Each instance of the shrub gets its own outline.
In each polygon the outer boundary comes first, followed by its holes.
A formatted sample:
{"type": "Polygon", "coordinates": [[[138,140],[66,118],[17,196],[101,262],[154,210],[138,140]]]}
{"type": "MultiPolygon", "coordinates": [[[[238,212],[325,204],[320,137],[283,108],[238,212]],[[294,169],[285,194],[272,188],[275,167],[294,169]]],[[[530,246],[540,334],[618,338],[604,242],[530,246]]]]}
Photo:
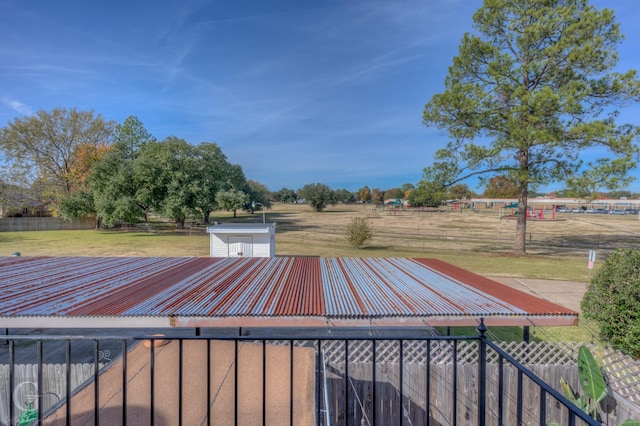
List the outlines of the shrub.
{"type": "Polygon", "coordinates": [[[636,358],[640,357],[640,250],[634,249],[617,249],[607,260],[591,281],[582,301],[581,306],[585,317],[594,319],[599,323],[602,335],[611,342],[612,346],[619,350],[636,358]]]}
{"type": "Polygon", "coordinates": [[[372,237],[373,235],[371,228],[366,218],[353,218],[347,228],[346,240],[352,245],[357,248],[361,248],[366,240],[372,237]]]}

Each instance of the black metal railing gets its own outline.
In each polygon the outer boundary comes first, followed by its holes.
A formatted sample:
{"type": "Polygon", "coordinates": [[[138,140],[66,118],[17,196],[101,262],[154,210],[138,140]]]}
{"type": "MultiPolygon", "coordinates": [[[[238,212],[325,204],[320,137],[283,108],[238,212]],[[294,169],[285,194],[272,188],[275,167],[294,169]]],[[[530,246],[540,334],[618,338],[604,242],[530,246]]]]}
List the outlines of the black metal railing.
{"type": "Polygon", "coordinates": [[[340,336],[296,332],[295,338],[283,338],[283,332],[256,336],[97,336],[3,335],[0,350],[0,425],[29,424],[67,425],[79,421],[85,424],[167,424],[358,425],[486,425],[539,424],[600,425],[524,365],[485,337],[482,322],[477,336],[458,337],[421,335],[398,339],[377,335],[375,330],[340,336]]]}

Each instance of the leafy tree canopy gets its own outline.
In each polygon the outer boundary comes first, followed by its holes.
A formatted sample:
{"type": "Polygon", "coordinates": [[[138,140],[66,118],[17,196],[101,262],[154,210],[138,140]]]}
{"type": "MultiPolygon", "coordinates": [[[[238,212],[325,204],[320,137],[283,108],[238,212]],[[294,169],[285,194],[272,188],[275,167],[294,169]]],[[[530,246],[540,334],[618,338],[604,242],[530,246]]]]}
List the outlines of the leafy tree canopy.
{"type": "Polygon", "coordinates": [[[88,180],[89,188],[92,195],[96,214],[105,226],[112,226],[119,222],[130,223],[138,222],[142,218],[146,219],[152,208],[146,195],[145,182],[141,180],[142,175],[134,173],[137,168],[136,163],[143,161],[138,159],[141,149],[148,144],[157,142],[155,138],[146,130],[142,122],[134,116],[128,116],[123,123],[116,126],[113,147],[103,158],[91,168],[88,180]]]}
{"type": "Polygon", "coordinates": [[[353,203],[356,201],[356,197],[354,193],[346,189],[338,189],[336,190],[335,191],[336,201],[344,203],[353,203]]]}
{"type": "Polygon", "coordinates": [[[401,188],[403,192],[405,192],[415,190],[415,185],[411,183],[404,183],[401,188]]]}
{"type": "Polygon", "coordinates": [[[400,188],[391,188],[384,191],[384,195],[385,199],[398,198],[404,198],[405,192],[400,188]]]}
{"type": "Polygon", "coordinates": [[[49,191],[55,202],[59,197],[69,195],[74,187],[74,171],[78,171],[77,164],[81,160],[80,147],[96,147],[109,145],[112,140],[115,123],[104,119],[100,114],[96,115],[91,111],[80,111],[76,109],[56,108],[50,112],[42,110],[31,116],[15,119],[0,131],[0,150],[8,161],[24,172],[22,176],[30,185],[37,180],[44,182],[49,186],[49,191]]]}
{"type": "Polygon", "coordinates": [[[273,194],[275,200],[279,202],[286,203],[290,203],[295,202],[297,198],[296,193],[294,190],[284,187],[273,194]]]}
{"type": "Polygon", "coordinates": [[[517,182],[507,176],[499,175],[491,178],[488,182],[483,194],[484,197],[489,198],[518,198],[518,187],[517,182]]]}
{"type": "Polygon", "coordinates": [[[448,198],[455,199],[470,199],[476,197],[476,193],[469,189],[469,187],[465,184],[455,184],[448,188],[448,198]]]}
{"type": "Polygon", "coordinates": [[[628,172],[637,162],[639,151],[634,141],[640,132],[639,126],[616,123],[617,106],[637,101],[640,95],[640,83],[634,70],[622,73],[613,71],[618,61],[617,46],[623,39],[610,9],[597,10],[584,0],[551,0],[542,2],[525,0],[485,0],[484,5],[473,16],[476,34],[465,34],[445,80],[445,91],[435,95],[424,107],[423,122],[445,130],[451,138],[447,147],[436,152],[434,164],[424,169],[424,180],[448,186],[475,175],[505,175],[517,182],[520,213],[518,217],[514,250],[516,254],[525,254],[526,217],[524,210],[527,204],[529,186],[564,180],[574,188],[621,187],[629,183],[628,172]],[[586,151],[607,153],[592,161],[584,161],[586,151]]]}
{"type": "Polygon", "coordinates": [[[229,163],[226,157],[221,150],[218,145],[214,143],[205,142],[194,147],[196,159],[195,166],[197,185],[200,187],[195,196],[194,205],[196,212],[202,219],[205,223],[209,222],[210,213],[218,208],[216,194],[221,190],[237,188],[244,190],[247,183],[243,172],[240,166],[229,163]]]}
{"type": "Polygon", "coordinates": [[[216,195],[218,206],[221,209],[234,212],[234,219],[237,215],[237,210],[243,208],[250,203],[249,195],[242,191],[234,189],[220,190],[216,195]]]}
{"type": "Polygon", "coordinates": [[[257,181],[253,180],[247,180],[248,187],[249,205],[249,211],[260,210],[263,208],[271,208],[270,193],[268,188],[263,184],[257,181]]]}
{"type": "Polygon", "coordinates": [[[586,317],[594,319],[599,323],[601,332],[616,348],[636,358],[640,358],[640,250],[634,249],[618,249],[608,258],[592,279],[585,294],[581,304],[582,311],[586,317]]]}
{"type": "Polygon", "coordinates": [[[178,227],[182,228],[187,217],[195,211],[197,194],[199,190],[199,174],[198,159],[195,148],[184,140],[171,135],[161,142],[152,141],[142,146],[134,164],[134,179],[139,185],[136,190],[136,197],[142,204],[150,206],[154,211],[174,220],[178,227]]]}
{"type": "Polygon", "coordinates": [[[148,133],[137,117],[128,117],[123,124],[117,126],[112,149],[91,168],[88,187],[93,203],[86,203],[86,194],[78,194],[78,198],[69,199],[66,217],[76,217],[82,214],[82,206],[93,207],[104,225],[111,226],[119,222],[136,222],[142,219],[146,220],[149,213],[153,212],[173,219],[180,228],[188,218],[199,218],[208,223],[210,212],[220,207],[216,196],[220,191],[233,189],[246,193],[249,187],[240,166],[231,164],[216,144],[205,142],[195,146],[182,139],[171,136],[162,141],[158,141],[148,133]]]}
{"type": "Polygon", "coordinates": [[[299,191],[299,197],[306,199],[307,203],[317,212],[320,212],[326,208],[329,204],[336,204],[335,192],[327,185],[319,183],[315,183],[313,184],[306,184],[299,191]]]}
{"type": "Polygon", "coordinates": [[[448,195],[444,187],[438,183],[430,182],[423,180],[418,184],[418,186],[415,191],[413,191],[409,200],[412,207],[439,207],[442,203],[442,201],[446,200],[448,195]]]}
{"type": "Polygon", "coordinates": [[[370,188],[368,186],[364,186],[358,190],[358,200],[362,202],[367,202],[371,200],[372,196],[370,188]]]}

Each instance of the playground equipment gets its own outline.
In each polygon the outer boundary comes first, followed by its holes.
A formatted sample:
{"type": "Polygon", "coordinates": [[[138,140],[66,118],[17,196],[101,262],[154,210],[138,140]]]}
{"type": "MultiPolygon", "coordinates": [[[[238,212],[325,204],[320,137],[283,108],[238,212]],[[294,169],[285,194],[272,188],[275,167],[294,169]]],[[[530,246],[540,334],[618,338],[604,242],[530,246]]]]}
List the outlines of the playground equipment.
{"type": "MultiPolygon", "coordinates": [[[[545,209],[541,208],[537,209],[529,206],[526,210],[526,216],[527,220],[545,220],[545,209]]],[[[511,214],[507,216],[501,214],[501,218],[505,217],[516,218],[518,215],[518,207],[517,203],[513,203],[503,207],[503,209],[511,209],[511,214]]],[[[556,207],[557,206],[553,205],[551,211],[551,220],[556,220],[556,207]]]]}

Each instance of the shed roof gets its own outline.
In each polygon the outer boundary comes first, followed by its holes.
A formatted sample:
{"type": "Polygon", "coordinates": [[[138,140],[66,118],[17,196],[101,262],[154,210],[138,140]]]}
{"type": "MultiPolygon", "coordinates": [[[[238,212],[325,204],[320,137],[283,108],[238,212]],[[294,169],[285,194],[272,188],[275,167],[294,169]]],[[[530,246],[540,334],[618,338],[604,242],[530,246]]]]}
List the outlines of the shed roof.
{"type": "Polygon", "coordinates": [[[207,233],[220,234],[260,234],[262,233],[267,234],[271,232],[275,229],[275,223],[222,223],[207,227],[207,233]]]}
{"type": "Polygon", "coordinates": [[[43,257],[1,257],[0,262],[0,327],[271,327],[475,325],[481,316],[488,325],[572,325],[577,323],[578,314],[571,310],[517,290],[435,259],[277,257],[273,258],[43,257]]]}

